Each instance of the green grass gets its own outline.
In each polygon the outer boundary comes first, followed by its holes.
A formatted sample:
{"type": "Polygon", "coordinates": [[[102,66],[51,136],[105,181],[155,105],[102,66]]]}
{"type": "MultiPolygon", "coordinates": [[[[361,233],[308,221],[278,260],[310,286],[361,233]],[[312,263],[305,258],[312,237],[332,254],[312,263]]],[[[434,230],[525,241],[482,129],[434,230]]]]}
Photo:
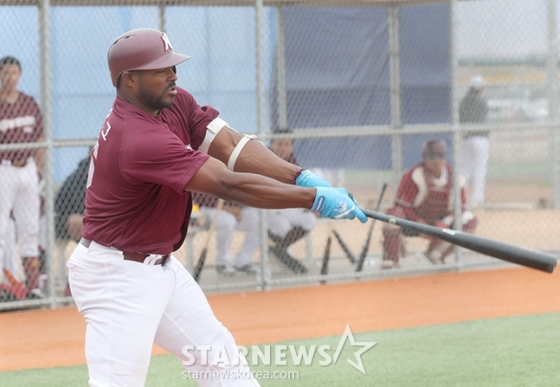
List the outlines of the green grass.
{"type": "MultiPolygon", "coordinates": [[[[373,341],[379,343],[362,356],[367,375],[362,374],[347,363],[346,359],[353,358],[355,348],[347,341],[336,365],[322,366],[318,364],[321,357],[315,356],[312,366],[254,366],[251,370],[260,372],[295,371],[300,375],[297,380],[275,379],[260,379],[261,386],[291,386],[314,387],[342,386],[457,387],[513,387],[522,386],[535,387],[560,387],[560,313],[494,319],[417,328],[355,334],[356,341],[373,341]]],[[[32,387],[87,386],[87,371],[85,366],[72,367],[6,372],[0,373],[0,386],[32,387]]],[[[153,357],[146,386],[196,386],[195,381],[183,379],[183,369],[176,359],[168,355],[153,357]]],[[[319,339],[285,342],[280,344],[302,344],[308,348],[314,345],[330,345],[334,352],[341,335],[319,339]]]]}

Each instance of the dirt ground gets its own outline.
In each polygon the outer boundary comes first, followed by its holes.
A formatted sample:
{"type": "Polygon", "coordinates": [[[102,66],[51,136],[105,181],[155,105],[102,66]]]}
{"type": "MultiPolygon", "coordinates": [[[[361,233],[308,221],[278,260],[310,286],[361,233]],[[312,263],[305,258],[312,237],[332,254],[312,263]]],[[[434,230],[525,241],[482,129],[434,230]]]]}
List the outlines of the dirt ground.
{"type": "MultiPolygon", "coordinates": [[[[553,275],[529,269],[517,268],[496,270],[450,273],[343,284],[282,289],[268,291],[209,295],[209,300],[217,316],[231,330],[239,345],[244,345],[342,334],[348,323],[356,333],[519,315],[560,312],[560,275],[557,270],[553,275]]],[[[85,364],[83,344],[86,323],[73,306],[59,309],[21,311],[0,313],[0,371],[85,364]]],[[[154,347],[154,354],[164,353],[161,349],[154,347]]]]}

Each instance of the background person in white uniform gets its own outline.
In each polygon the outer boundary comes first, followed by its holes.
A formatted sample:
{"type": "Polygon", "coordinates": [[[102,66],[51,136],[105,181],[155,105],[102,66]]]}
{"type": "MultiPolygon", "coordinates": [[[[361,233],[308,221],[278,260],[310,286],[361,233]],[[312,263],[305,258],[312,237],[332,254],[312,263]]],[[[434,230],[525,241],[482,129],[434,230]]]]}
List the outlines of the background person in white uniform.
{"type": "MultiPolygon", "coordinates": [[[[485,186],[490,144],[489,135],[489,131],[485,130],[479,131],[470,131],[465,133],[463,137],[461,149],[461,162],[460,169],[466,179],[467,185],[470,183],[472,186],[471,202],[475,205],[484,203],[485,199],[485,186]]],[[[469,90],[460,103],[460,122],[467,124],[483,123],[487,119],[488,109],[487,101],[481,96],[486,86],[486,80],[482,77],[478,75],[471,78],[469,90]]]]}

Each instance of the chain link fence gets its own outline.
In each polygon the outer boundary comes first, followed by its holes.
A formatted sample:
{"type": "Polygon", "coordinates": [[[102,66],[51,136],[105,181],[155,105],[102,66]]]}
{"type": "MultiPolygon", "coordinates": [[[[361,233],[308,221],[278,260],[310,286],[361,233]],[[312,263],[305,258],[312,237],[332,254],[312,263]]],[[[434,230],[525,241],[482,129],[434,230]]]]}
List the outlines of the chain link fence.
{"type": "MultiPolygon", "coordinates": [[[[560,244],[555,232],[560,225],[560,151],[558,79],[558,2],[554,0],[424,1],[345,1],[343,7],[329,0],[275,1],[60,1],[0,0],[0,57],[14,56],[22,66],[17,89],[33,98],[40,107],[44,142],[26,133],[37,133],[35,125],[21,122],[34,114],[15,112],[10,95],[5,93],[10,78],[6,66],[0,70],[2,85],[0,112],[0,209],[0,260],[2,264],[0,310],[70,303],[65,264],[79,238],[89,150],[93,145],[115,97],[106,62],[107,49],[115,37],[127,30],[146,27],[166,30],[176,51],[190,55],[192,59],[178,67],[178,85],[191,92],[200,105],[212,105],[229,124],[241,132],[257,134],[268,147],[278,142],[291,149],[291,160],[316,172],[334,185],[346,187],[364,208],[386,212],[398,201],[414,207],[427,191],[403,191],[409,196],[403,201],[397,190],[404,175],[425,159],[424,143],[436,139],[445,142],[447,163],[466,177],[466,207],[478,220],[477,235],[558,254],[560,244]],[[463,98],[474,91],[482,98],[485,113],[479,120],[472,117],[479,108],[462,106],[463,98]],[[24,170],[30,181],[32,196],[25,196],[24,170]]],[[[499,261],[462,249],[452,249],[442,262],[425,258],[431,242],[419,236],[400,235],[398,264],[387,255],[386,225],[322,219],[304,210],[292,215],[244,208],[225,203],[216,217],[216,198],[197,201],[186,243],[175,254],[208,292],[310,284],[499,265],[499,261]],[[207,257],[203,266],[198,264],[204,249],[207,257]]],[[[451,191],[446,218],[461,219],[460,173],[432,177],[451,191]]]]}

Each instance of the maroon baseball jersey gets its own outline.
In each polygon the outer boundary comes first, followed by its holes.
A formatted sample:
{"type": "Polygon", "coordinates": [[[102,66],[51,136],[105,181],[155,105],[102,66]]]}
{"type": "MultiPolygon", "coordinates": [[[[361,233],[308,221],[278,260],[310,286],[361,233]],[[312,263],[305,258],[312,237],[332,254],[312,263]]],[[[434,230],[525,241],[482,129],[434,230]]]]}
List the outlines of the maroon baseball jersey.
{"type": "MultiPolygon", "coordinates": [[[[437,221],[442,219],[452,212],[453,205],[452,200],[453,178],[453,168],[448,164],[443,174],[439,179],[432,175],[423,167],[423,163],[420,163],[405,174],[401,180],[395,199],[394,206],[387,211],[388,214],[414,221],[421,219],[429,224],[433,224],[437,221]]],[[[465,211],[466,196],[463,186],[461,192],[462,210],[465,211]]]]}
{"type": "MultiPolygon", "coordinates": [[[[29,143],[37,142],[43,135],[43,128],[42,115],[38,106],[33,97],[20,92],[18,98],[15,103],[11,104],[4,101],[0,100],[0,144],[29,143]]],[[[21,149],[17,150],[10,150],[0,151],[0,159],[14,161],[24,160],[35,155],[37,149],[21,149]]]]}
{"type": "Polygon", "coordinates": [[[205,136],[207,125],[220,114],[212,107],[200,107],[188,92],[178,87],[178,93],[171,107],[161,109],[159,115],[155,117],[119,97],[115,101],[106,119],[92,153],[87,189],[83,236],[105,246],[112,246],[124,251],[160,254],[170,253],[181,246],[186,234],[192,206],[190,193],[184,191],[184,186],[196,173],[209,156],[197,151],[205,136]]]}

